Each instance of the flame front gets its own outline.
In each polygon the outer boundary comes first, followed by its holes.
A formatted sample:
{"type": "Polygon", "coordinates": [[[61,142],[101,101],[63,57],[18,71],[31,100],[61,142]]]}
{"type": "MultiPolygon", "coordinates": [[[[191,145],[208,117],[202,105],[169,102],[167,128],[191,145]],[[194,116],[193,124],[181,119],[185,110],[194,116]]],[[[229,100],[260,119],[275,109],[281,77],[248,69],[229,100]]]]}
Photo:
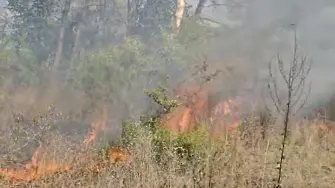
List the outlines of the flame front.
{"type": "Polygon", "coordinates": [[[191,88],[182,88],[178,91],[178,95],[181,96],[181,99],[184,103],[176,109],[176,110],[169,114],[165,117],[163,122],[163,126],[169,129],[174,132],[180,133],[184,133],[188,131],[192,131],[193,127],[190,127],[198,122],[204,120],[203,116],[207,109],[207,102],[205,93],[201,91],[200,87],[195,87],[191,88]]]}
{"type": "Polygon", "coordinates": [[[95,141],[98,134],[103,128],[104,130],[105,124],[105,123],[101,121],[97,121],[99,122],[93,122],[92,125],[92,130],[87,137],[83,142],[85,145],[88,145],[94,142],[95,141]]]}
{"type": "Polygon", "coordinates": [[[240,118],[239,113],[237,109],[238,104],[238,100],[234,100],[230,99],[226,101],[223,101],[217,104],[212,111],[211,116],[211,124],[213,128],[213,133],[215,137],[220,135],[223,132],[230,132],[234,136],[236,132],[239,124],[240,118]]]}
{"type": "Polygon", "coordinates": [[[237,107],[239,104],[237,99],[230,99],[225,101],[221,101],[209,110],[208,97],[208,92],[204,91],[201,91],[199,87],[187,89],[183,88],[179,90],[179,95],[182,95],[183,104],[177,108],[174,112],[166,116],[163,122],[164,126],[168,128],[172,131],[180,133],[184,133],[187,131],[191,131],[195,128],[191,126],[196,123],[209,123],[211,128],[212,133],[218,135],[225,131],[236,132],[240,120],[239,113],[237,107]]]}
{"type": "Polygon", "coordinates": [[[86,146],[92,143],[96,140],[97,136],[101,131],[105,129],[106,125],[107,117],[107,108],[104,106],[102,110],[102,113],[98,116],[101,118],[99,118],[95,121],[93,121],[91,125],[92,129],[92,130],[87,137],[83,142],[86,146]]]}
{"type": "Polygon", "coordinates": [[[10,178],[10,183],[15,184],[19,181],[23,181],[30,182],[30,181],[39,179],[45,174],[54,174],[54,173],[67,171],[71,169],[71,166],[66,164],[60,164],[58,163],[54,160],[44,163],[39,159],[40,153],[41,145],[40,145],[33,154],[32,157],[31,161],[26,164],[24,169],[18,169],[12,168],[0,169],[0,176],[4,176],[10,178]]]}
{"type": "MultiPolygon", "coordinates": [[[[211,127],[211,131],[213,131],[214,135],[220,135],[222,131],[233,131],[237,128],[239,120],[238,112],[236,108],[237,104],[237,100],[233,100],[221,101],[209,110],[208,97],[208,93],[197,88],[189,90],[184,90],[184,96],[185,96],[183,105],[179,106],[175,111],[167,115],[163,120],[163,125],[172,131],[182,133],[195,130],[191,126],[197,123],[206,122],[207,118],[211,127]]],[[[13,169],[15,168],[0,169],[0,176],[5,176],[10,178],[12,183],[19,181],[31,182],[29,181],[40,179],[42,175],[47,174],[54,174],[54,173],[67,171],[71,169],[71,165],[64,164],[60,164],[53,160],[42,163],[40,156],[41,144],[32,156],[31,161],[27,164],[26,164],[24,169],[13,169]]],[[[107,120],[107,108],[104,106],[98,115],[98,118],[93,121],[91,125],[92,129],[86,138],[82,143],[86,146],[92,143],[96,140],[98,134],[105,129],[107,120]]],[[[119,162],[124,164],[131,162],[131,154],[120,149],[111,147],[106,152],[108,159],[110,165],[119,162]]],[[[95,163],[91,169],[95,172],[99,172],[107,167],[106,164],[95,163]]]]}
{"type": "MultiPolygon", "coordinates": [[[[53,160],[43,163],[40,157],[40,152],[42,145],[40,145],[33,154],[30,162],[27,163],[23,169],[8,168],[4,169],[0,169],[0,176],[4,176],[10,178],[10,183],[15,184],[21,181],[27,182],[31,182],[31,181],[40,179],[44,175],[53,174],[61,172],[69,171],[73,166],[66,164],[60,164],[53,160]]],[[[106,126],[107,116],[107,112],[106,108],[103,108],[102,112],[97,120],[93,121],[92,126],[92,130],[87,137],[83,142],[86,145],[88,145],[96,140],[98,133],[103,130],[106,126]]],[[[113,164],[120,161],[123,162],[128,159],[128,155],[121,151],[110,148],[107,153],[109,161],[114,161],[113,164]]],[[[106,167],[104,164],[95,164],[92,168],[93,171],[98,172],[102,169],[106,167]]]]}
{"type": "Polygon", "coordinates": [[[114,164],[118,162],[125,163],[130,162],[131,160],[131,156],[129,152],[122,151],[121,149],[112,147],[107,150],[107,154],[109,159],[110,164],[114,164]]]}

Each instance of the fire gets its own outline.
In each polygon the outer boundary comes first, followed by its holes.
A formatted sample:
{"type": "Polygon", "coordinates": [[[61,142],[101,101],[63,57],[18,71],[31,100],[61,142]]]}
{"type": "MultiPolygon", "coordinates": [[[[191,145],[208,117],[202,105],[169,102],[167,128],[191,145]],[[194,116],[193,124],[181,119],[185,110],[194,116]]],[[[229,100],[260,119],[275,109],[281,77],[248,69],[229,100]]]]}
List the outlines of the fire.
{"type": "Polygon", "coordinates": [[[106,152],[108,160],[107,163],[95,163],[91,165],[89,169],[93,172],[97,173],[101,172],[107,168],[117,164],[118,163],[122,165],[124,165],[128,164],[132,161],[131,158],[130,152],[121,150],[120,148],[113,147],[109,147],[106,152]]]}
{"type": "Polygon", "coordinates": [[[4,169],[0,169],[0,176],[4,176],[10,178],[10,182],[12,182],[12,184],[16,184],[18,181],[22,181],[31,182],[29,181],[40,179],[43,175],[48,174],[52,174],[60,172],[64,172],[70,170],[72,166],[65,164],[61,164],[57,163],[54,159],[46,163],[43,163],[41,159],[40,161],[39,155],[40,157],[41,143],[40,145],[33,154],[32,157],[31,161],[27,163],[23,169],[8,168],[4,169]]]}
{"type": "Polygon", "coordinates": [[[99,122],[93,122],[92,125],[92,130],[87,137],[83,142],[85,145],[88,145],[94,142],[95,141],[98,134],[103,128],[104,130],[105,124],[105,122],[101,121],[97,121],[99,122]]]}
{"type": "Polygon", "coordinates": [[[189,89],[183,88],[178,91],[179,98],[183,101],[183,104],[173,112],[165,117],[163,121],[163,126],[169,129],[174,132],[183,133],[188,131],[192,131],[193,127],[191,126],[200,121],[204,120],[204,114],[207,110],[207,106],[206,93],[202,92],[200,87],[195,87],[189,89]]]}
{"type": "MultiPolygon", "coordinates": [[[[86,146],[94,142],[95,142],[96,139],[98,134],[105,129],[106,125],[107,117],[107,110],[106,106],[104,106],[101,113],[99,118],[92,123],[92,130],[87,137],[83,142],[86,146]]],[[[125,152],[118,148],[110,147],[107,151],[107,156],[110,163],[110,164],[114,164],[118,162],[120,162],[124,163],[129,161],[130,156],[129,152],[125,152]]],[[[103,166],[99,165],[98,164],[97,169],[103,168],[101,167],[103,166]]]]}
{"type": "Polygon", "coordinates": [[[192,114],[192,109],[188,108],[184,108],[184,110],[182,114],[181,113],[181,117],[179,123],[179,129],[180,127],[179,131],[182,133],[186,131],[187,127],[191,122],[192,115],[191,112],[192,114]]]}
{"type": "Polygon", "coordinates": [[[219,135],[222,131],[230,132],[234,135],[237,131],[240,119],[238,108],[237,108],[239,104],[239,100],[237,99],[230,99],[226,101],[223,101],[217,104],[212,111],[211,116],[211,123],[213,128],[213,132],[215,135],[219,135]]]}
{"type": "MultiPolygon", "coordinates": [[[[48,163],[43,163],[40,157],[40,152],[42,145],[40,142],[40,145],[33,154],[30,162],[27,163],[23,169],[8,168],[4,169],[0,169],[0,176],[4,176],[10,178],[10,183],[15,184],[18,182],[29,182],[40,179],[44,174],[53,174],[61,172],[69,171],[73,166],[66,164],[60,164],[53,160],[46,162],[48,163]]],[[[87,145],[95,141],[98,134],[101,131],[106,127],[107,115],[107,109],[103,108],[100,118],[92,122],[92,130],[87,137],[83,142],[86,146],[87,145]]],[[[120,162],[124,164],[125,163],[130,162],[130,153],[122,150],[118,148],[111,147],[107,149],[107,154],[108,160],[110,165],[120,162]]],[[[104,164],[95,164],[91,169],[96,172],[99,172],[107,166],[104,164]]]]}
{"type": "Polygon", "coordinates": [[[164,121],[163,125],[171,131],[181,133],[188,131],[189,127],[189,125],[193,122],[192,115],[192,109],[186,106],[182,106],[173,113],[166,116],[164,121]]]}
{"type": "MultiPolygon", "coordinates": [[[[238,104],[238,100],[234,99],[230,99],[226,101],[221,101],[214,105],[213,107],[209,108],[208,97],[208,92],[204,91],[199,87],[195,87],[195,88],[180,90],[178,94],[182,97],[183,104],[173,112],[166,116],[163,121],[163,125],[172,131],[180,133],[184,133],[188,131],[193,131],[194,129],[193,125],[197,123],[208,122],[211,126],[211,131],[213,131],[214,135],[219,135],[223,131],[236,131],[239,121],[239,117],[237,108],[238,104]]],[[[6,168],[8,169],[0,169],[0,176],[5,176],[10,178],[12,183],[19,181],[23,181],[28,182],[40,179],[45,174],[53,174],[59,172],[69,171],[73,165],[64,164],[60,164],[53,160],[42,163],[40,156],[41,144],[33,154],[30,162],[22,169],[6,168]]],[[[92,130],[82,143],[86,146],[95,142],[98,134],[105,129],[107,120],[107,108],[104,106],[96,119],[91,123],[92,130]]],[[[111,147],[106,150],[107,154],[109,165],[113,165],[117,163],[128,164],[132,161],[131,153],[119,148],[111,147]]],[[[106,167],[106,164],[96,164],[90,169],[96,172],[99,172],[106,167]]]]}
{"type": "Polygon", "coordinates": [[[109,160],[110,164],[115,164],[119,162],[125,164],[123,163],[127,163],[131,161],[130,159],[131,156],[129,152],[122,151],[121,149],[112,147],[110,148],[108,148],[107,153],[109,160]]]}
{"type": "Polygon", "coordinates": [[[107,108],[104,106],[102,110],[101,117],[95,121],[93,121],[91,125],[92,129],[92,130],[87,137],[83,142],[86,146],[90,144],[95,141],[98,134],[100,132],[104,129],[105,129],[106,125],[107,117],[107,108]]]}
{"type": "Polygon", "coordinates": [[[203,90],[199,87],[196,87],[187,89],[183,88],[178,91],[178,97],[184,102],[180,107],[173,112],[165,117],[163,122],[164,126],[175,132],[183,133],[194,130],[194,127],[190,127],[196,123],[200,123],[205,122],[210,125],[213,134],[220,134],[224,131],[236,132],[240,119],[238,110],[237,108],[240,104],[240,100],[236,98],[237,99],[229,99],[225,101],[221,101],[212,107],[209,107],[208,99],[209,93],[205,90],[203,90]]]}

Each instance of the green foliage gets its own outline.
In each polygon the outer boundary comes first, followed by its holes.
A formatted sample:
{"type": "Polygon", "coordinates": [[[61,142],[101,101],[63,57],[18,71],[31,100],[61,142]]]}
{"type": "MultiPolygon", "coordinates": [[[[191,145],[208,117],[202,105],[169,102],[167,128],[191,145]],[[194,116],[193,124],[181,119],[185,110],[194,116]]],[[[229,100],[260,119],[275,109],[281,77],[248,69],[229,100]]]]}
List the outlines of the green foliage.
{"type": "Polygon", "coordinates": [[[21,53],[19,54],[13,52],[14,46],[13,42],[10,39],[8,43],[2,45],[1,47],[2,51],[0,53],[0,60],[1,64],[0,66],[0,70],[3,74],[1,75],[5,78],[9,77],[13,79],[16,84],[32,85],[39,84],[41,81],[43,70],[45,70],[45,65],[39,65],[37,58],[32,50],[30,49],[28,44],[24,41],[24,37],[19,38],[21,45],[21,53]]]}
{"type": "Polygon", "coordinates": [[[184,70],[184,66],[193,61],[194,55],[193,53],[189,53],[189,51],[185,48],[186,44],[187,43],[182,43],[175,38],[168,32],[164,30],[161,31],[163,40],[161,48],[158,52],[157,57],[161,58],[164,63],[162,64],[166,67],[163,68],[170,69],[173,67],[178,66],[180,70],[184,70]]]}
{"type": "Polygon", "coordinates": [[[160,129],[155,135],[153,139],[153,143],[156,153],[156,160],[159,162],[164,162],[164,157],[162,156],[167,156],[169,152],[171,152],[178,157],[185,160],[190,161],[202,155],[206,148],[205,147],[208,142],[208,136],[205,131],[199,130],[193,132],[189,132],[182,134],[178,134],[170,132],[172,131],[160,129]]]}
{"type": "MultiPolygon", "coordinates": [[[[145,35],[151,39],[143,43],[143,37],[136,38],[127,37],[119,44],[110,44],[112,40],[107,40],[116,29],[120,27],[118,20],[115,16],[126,15],[126,2],[119,1],[111,6],[104,6],[103,13],[92,10],[87,11],[86,20],[82,24],[80,41],[78,47],[84,56],[84,60],[77,64],[74,71],[70,73],[75,84],[92,97],[104,100],[118,100],[114,94],[121,88],[128,88],[135,81],[147,84],[154,72],[155,82],[168,73],[173,73],[172,77],[183,75],[187,64],[197,61],[201,51],[199,47],[206,39],[209,30],[187,19],[183,20],[183,26],[179,35],[175,37],[169,32],[170,22],[176,7],[176,2],[159,0],[155,2],[138,2],[132,1],[132,8],[138,8],[132,14],[130,19],[134,19],[135,34],[130,36],[140,36],[145,35]],[[97,16],[102,16],[106,17],[103,22],[95,23],[97,16]],[[158,34],[159,37],[153,37],[153,33],[158,34]],[[102,28],[96,26],[105,24],[102,28]],[[98,53],[91,54],[92,50],[98,53]],[[97,42],[97,38],[103,42],[97,42]]],[[[10,55],[0,55],[1,60],[6,59],[11,65],[2,65],[0,72],[3,73],[9,67],[15,70],[15,74],[9,73],[19,80],[29,83],[37,84],[41,81],[39,77],[43,71],[51,54],[55,52],[60,26],[60,17],[64,2],[59,0],[53,1],[29,0],[25,1],[19,0],[8,0],[7,8],[13,13],[12,21],[8,26],[11,31],[8,37],[10,41],[10,50],[10,55]]],[[[72,50],[76,36],[75,31],[80,21],[81,7],[72,7],[65,24],[66,28],[63,49],[63,59],[71,57],[72,50]]]]}
{"type": "Polygon", "coordinates": [[[185,48],[180,44],[172,39],[169,39],[167,33],[164,42],[164,43],[154,47],[142,43],[138,38],[130,37],[125,38],[122,42],[116,45],[108,47],[86,57],[75,69],[72,75],[72,79],[75,85],[90,96],[104,100],[116,100],[116,94],[120,88],[125,88],[130,87],[134,81],[138,85],[142,83],[144,88],[148,83],[148,79],[155,78],[155,80],[161,80],[167,72],[173,72],[182,76],[182,71],[185,70],[185,66],[191,59],[192,54],[188,54],[185,48]],[[156,47],[156,51],[152,49],[156,47]]]}
{"type": "Polygon", "coordinates": [[[177,37],[177,41],[178,40],[180,44],[184,44],[188,49],[188,50],[192,50],[192,51],[197,49],[197,47],[199,51],[199,46],[201,46],[205,45],[212,36],[215,36],[215,29],[201,25],[197,23],[193,20],[191,19],[185,18],[182,25],[179,33],[177,37]]]}
{"type": "Polygon", "coordinates": [[[167,89],[162,86],[163,85],[159,85],[151,91],[145,91],[145,92],[148,96],[154,100],[154,102],[158,104],[163,109],[163,113],[166,114],[172,112],[172,110],[180,105],[180,103],[176,100],[169,100],[167,94],[167,89]]]}
{"type": "Polygon", "coordinates": [[[123,122],[122,126],[121,141],[123,146],[126,147],[133,147],[135,144],[136,139],[139,137],[139,127],[138,122],[123,122]]]}
{"type": "Polygon", "coordinates": [[[74,84],[91,96],[95,96],[108,101],[114,97],[112,94],[116,92],[120,88],[125,87],[131,83],[131,81],[139,79],[149,73],[156,65],[150,61],[151,57],[146,54],[144,46],[135,38],[126,38],[122,43],[115,46],[109,47],[98,52],[88,56],[77,68],[73,75],[74,84]]]}
{"type": "Polygon", "coordinates": [[[128,146],[130,146],[134,144],[133,140],[138,136],[138,128],[140,127],[144,128],[150,132],[150,133],[155,134],[159,129],[160,123],[161,125],[161,120],[163,116],[173,111],[173,109],[177,107],[180,103],[176,100],[169,100],[166,88],[165,88],[161,85],[157,86],[157,87],[150,91],[145,91],[146,94],[151,98],[152,98],[155,103],[159,105],[159,108],[154,115],[143,115],[141,116],[139,121],[131,123],[125,122],[123,125],[122,139],[124,144],[128,146]]]}
{"type": "Polygon", "coordinates": [[[174,13],[176,9],[176,1],[172,0],[158,0],[154,1],[130,1],[131,14],[128,17],[129,22],[128,29],[128,34],[132,35],[136,35],[146,40],[150,39],[154,36],[160,35],[160,29],[169,29],[171,26],[171,18],[173,18],[174,13]]]}
{"type": "Polygon", "coordinates": [[[160,85],[154,89],[146,92],[149,97],[153,99],[155,103],[159,105],[160,109],[157,110],[155,114],[152,115],[142,116],[138,122],[130,123],[124,123],[123,128],[122,138],[123,144],[127,147],[131,147],[135,145],[138,138],[144,135],[140,132],[144,130],[151,138],[151,142],[153,146],[157,162],[162,165],[166,165],[170,158],[172,152],[172,156],[176,156],[187,161],[191,161],[204,153],[206,145],[205,143],[208,143],[209,139],[207,132],[201,129],[192,132],[181,134],[174,133],[169,130],[164,129],[161,125],[161,121],[164,116],[165,115],[172,112],[179,104],[179,102],[175,100],[169,100],[166,89],[160,85]]]}
{"type": "Polygon", "coordinates": [[[213,34],[212,30],[199,25],[185,18],[182,23],[183,26],[178,35],[174,35],[166,30],[161,30],[162,36],[162,44],[157,48],[159,49],[156,57],[162,61],[161,66],[170,73],[171,78],[176,76],[185,75],[185,70],[189,70],[190,66],[199,63],[199,60],[203,59],[209,45],[206,44],[210,38],[213,34]]]}
{"type": "Polygon", "coordinates": [[[52,20],[56,20],[55,16],[60,13],[59,8],[61,1],[55,0],[28,0],[24,1],[20,0],[8,0],[7,8],[14,14],[13,21],[11,24],[11,27],[13,31],[12,37],[16,43],[17,47],[20,48],[22,44],[20,39],[21,33],[26,33],[25,41],[37,57],[40,62],[47,59],[48,56],[55,46],[54,44],[54,40],[57,36],[58,31],[53,24],[52,20]]]}
{"type": "MultiPolygon", "coordinates": [[[[183,76],[187,65],[199,60],[199,55],[202,50],[199,46],[205,42],[206,37],[201,37],[201,40],[194,40],[201,35],[209,34],[207,30],[194,23],[187,21],[183,22],[184,26],[178,36],[171,35],[168,30],[176,5],[175,1],[165,1],[161,0],[152,4],[144,2],[136,8],[143,9],[139,12],[135,12],[132,17],[140,22],[140,26],[135,24],[135,30],[141,28],[131,36],[145,36],[154,40],[145,40],[132,37],[127,37],[117,44],[111,44],[101,49],[93,49],[92,45],[81,40],[79,48],[84,48],[83,52],[84,56],[82,61],[75,65],[71,77],[74,85],[93,99],[92,101],[99,103],[118,101],[120,97],[120,89],[127,89],[135,85],[140,89],[154,83],[148,81],[154,73],[155,81],[159,82],[164,75],[172,73],[174,78],[183,76]],[[152,33],[159,33],[159,37],[153,37],[152,33]],[[142,28],[146,33],[141,33],[142,28]]],[[[31,0],[27,1],[9,0],[8,7],[14,15],[13,22],[10,26],[12,32],[10,36],[11,41],[0,54],[1,72],[13,77],[17,83],[34,84],[39,84],[47,68],[44,61],[49,57],[50,53],[55,52],[55,47],[60,27],[59,20],[54,18],[60,16],[64,1],[51,1],[31,0]]],[[[133,141],[139,134],[139,130],[146,130],[153,139],[152,143],[156,146],[158,154],[164,151],[165,142],[169,142],[167,146],[170,150],[181,147],[189,156],[200,148],[197,141],[202,137],[196,134],[175,135],[165,130],[161,129],[162,117],[171,112],[179,105],[178,101],[169,99],[166,88],[160,85],[152,90],[144,92],[158,105],[158,110],[153,114],[141,116],[138,122],[125,123],[122,137],[124,145],[132,145],[133,141]]],[[[101,14],[90,10],[87,14],[88,21],[82,22],[81,39],[89,35],[101,35],[102,39],[111,38],[105,30],[114,30],[121,25],[111,25],[100,28],[100,22],[98,29],[92,29],[95,25],[96,15],[101,14]],[[87,30],[94,31],[100,31],[92,34],[87,30]]],[[[70,56],[72,51],[67,49],[71,42],[75,39],[75,35],[72,31],[72,25],[71,20],[75,22],[77,13],[82,8],[72,8],[66,24],[69,33],[65,34],[63,57],[70,56]]],[[[121,9],[121,14],[126,14],[125,9],[121,9]]],[[[183,153],[180,149],[176,149],[176,153],[183,153]]]]}

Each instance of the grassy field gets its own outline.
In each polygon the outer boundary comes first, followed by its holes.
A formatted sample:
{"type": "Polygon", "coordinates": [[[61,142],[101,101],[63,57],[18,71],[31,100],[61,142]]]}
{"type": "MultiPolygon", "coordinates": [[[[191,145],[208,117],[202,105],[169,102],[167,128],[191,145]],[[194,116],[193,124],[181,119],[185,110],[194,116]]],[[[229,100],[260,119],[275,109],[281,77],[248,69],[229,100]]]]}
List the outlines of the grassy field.
{"type": "MultiPolygon", "coordinates": [[[[278,172],[276,168],[279,158],[279,150],[281,142],[280,127],[269,124],[265,134],[261,134],[256,121],[246,121],[235,135],[227,133],[220,138],[214,140],[199,130],[182,136],[174,135],[163,131],[154,134],[142,127],[135,128],[136,135],[132,139],[132,144],[129,148],[131,155],[131,163],[123,164],[107,165],[106,155],[104,148],[107,143],[107,140],[101,140],[89,147],[84,147],[82,141],[88,133],[76,136],[70,136],[54,131],[48,131],[44,135],[46,139],[40,149],[38,159],[34,159],[40,164],[53,162],[57,173],[43,175],[32,182],[18,181],[13,186],[13,181],[5,175],[0,180],[1,187],[128,187],[232,187],[274,187],[278,172]],[[58,172],[65,165],[69,165],[69,170],[65,172],[58,172]],[[162,136],[156,136],[160,134],[166,134],[169,138],[162,136]],[[183,153],[183,149],[188,151],[183,153]]],[[[283,176],[283,187],[302,188],[330,188],[335,186],[335,138],[330,131],[315,128],[316,122],[310,121],[301,124],[291,123],[289,138],[286,148],[283,176]]],[[[2,132],[2,139],[1,143],[3,167],[16,165],[18,169],[23,169],[17,164],[27,164],[38,145],[32,141],[19,155],[18,148],[15,152],[8,132],[2,132]]],[[[27,137],[22,136],[16,141],[22,145],[28,141],[27,137]]],[[[54,114],[47,118],[56,118],[54,114]]],[[[19,170],[12,173],[20,173],[19,170]]]]}

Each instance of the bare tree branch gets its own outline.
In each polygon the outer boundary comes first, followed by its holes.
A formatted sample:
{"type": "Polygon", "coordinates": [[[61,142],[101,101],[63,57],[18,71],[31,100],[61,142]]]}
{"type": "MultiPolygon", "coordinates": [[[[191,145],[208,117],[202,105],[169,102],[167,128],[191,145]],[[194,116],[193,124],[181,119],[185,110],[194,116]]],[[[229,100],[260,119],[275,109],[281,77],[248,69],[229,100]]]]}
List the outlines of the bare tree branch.
{"type": "Polygon", "coordinates": [[[287,94],[284,104],[278,95],[279,89],[277,85],[276,78],[273,76],[271,62],[269,64],[269,78],[270,78],[268,86],[270,96],[277,110],[280,114],[284,114],[284,128],[283,139],[281,144],[280,153],[280,162],[279,160],[277,183],[276,188],[281,187],[283,166],[283,162],[285,158],[284,154],[286,142],[288,135],[288,127],[291,116],[298,111],[305,105],[311,91],[311,87],[309,85],[308,92],[304,98],[306,78],[310,72],[311,68],[311,64],[306,68],[307,57],[305,56],[301,57],[299,61],[298,56],[298,45],[296,31],[294,27],[294,39],[293,58],[289,65],[289,69],[287,75],[284,68],[284,64],[278,53],[277,56],[277,62],[279,69],[280,74],[282,78],[286,84],[287,94]]]}

